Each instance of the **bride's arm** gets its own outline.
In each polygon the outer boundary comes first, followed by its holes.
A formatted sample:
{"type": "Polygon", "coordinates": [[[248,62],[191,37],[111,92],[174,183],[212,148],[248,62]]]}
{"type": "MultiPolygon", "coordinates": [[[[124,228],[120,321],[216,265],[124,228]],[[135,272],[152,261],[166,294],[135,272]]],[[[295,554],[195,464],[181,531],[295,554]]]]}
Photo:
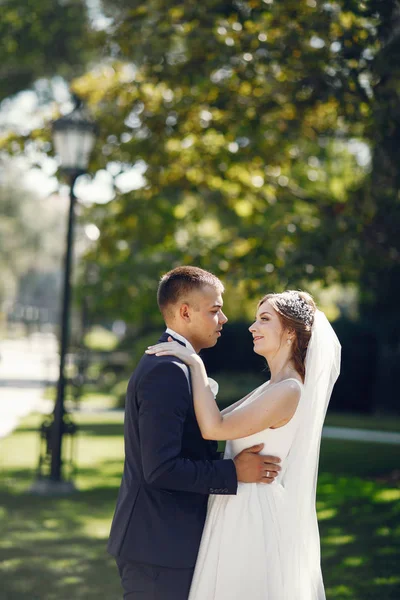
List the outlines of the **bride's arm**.
{"type": "Polygon", "coordinates": [[[236,411],[223,414],[219,410],[209,385],[204,365],[200,358],[195,356],[190,364],[195,412],[202,435],[206,439],[214,439],[224,440],[235,439],[252,435],[292,417],[296,409],[300,396],[299,386],[294,382],[289,380],[268,389],[250,404],[236,411]]]}
{"type": "Polygon", "coordinates": [[[146,353],[158,356],[169,355],[177,356],[191,368],[192,391],[196,416],[203,438],[208,439],[230,440],[248,436],[264,430],[292,417],[295,413],[300,396],[299,386],[291,380],[284,381],[280,384],[269,387],[251,403],[235,411],[230,411],[224,414],[220,412],[210,388],[206,371],[203,362],[199,356],[176,342],[172,341],[149,347],[146,353]]]}

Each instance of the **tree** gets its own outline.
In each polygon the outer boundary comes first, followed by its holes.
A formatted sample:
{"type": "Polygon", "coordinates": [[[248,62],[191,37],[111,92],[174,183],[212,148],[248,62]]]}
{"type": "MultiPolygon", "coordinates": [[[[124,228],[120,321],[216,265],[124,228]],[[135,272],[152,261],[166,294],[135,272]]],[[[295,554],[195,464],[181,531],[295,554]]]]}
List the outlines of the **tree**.
{"type": "Polygon", "coordinates": [[[94,35],[90,28],[87,6],[85,0],[4,0],[1,4],[0,37],[0,100],[29,87],[38,79],[57,74],[70,78],[78,73],[89,57],[89,52],[94,35]]]}
{"type": "Polygon", "coordinates": [[[356,278],[358,266],[353,259],[357,215],[349,204],[350,193],[366,175],[349,150],[349,139],[362,136],[371,117],[370,98],[359,82],[361,75],[370,72],[370,63],[378,43],[371,24],[372,17],[339,4],[245,2],[224,3],[213,0],[176,6],[162,0],[145,3],[120,1],[111,9],[114,19],[109,43],[116,57],[111,65],[88,73],[74,82],[74,89],[87,98],[96,113],[103,133],[92,167],[109,168],[117,175],[139,160],[146,165],[145,184],[141,189],[119,195],[109,206],[94,209],[92,215],[102,231],[100,243],[89,259],[100,267],[99,307],[134,320],[147,315],[149,298],[153,296],[157,277],[162,271],[182,262],[199,264],[222,275],[229,285],[246,281],[245,296],[288,285],[303,285],[312,277],[331,282],[356,278]]]}
{"type": "MultiPolygon", "coordinates": [[[[397,35],[393,19],[397,2],[372,0],[361,3],[348,0],[338,2],[250,0],[189,2],[176,6],[165,0],[103,2],[102,6],[108,22],[95,65],[73,81],[73,89],[87,100],[100,125],[101,135],[91,167],[94,172],[104,168],[114,176],[116,197],[108,206],[95,207],[85,215],[98,224],[102,233],[98,245],[88,256],[88,263],[96,266],[96,276],[83,284],[95,301],[99,314],[124,316],[131,321],[147,323],[156,317],[148,309],[159,274],[178,263],[195,263],[219,273],[241,299],[286,286],[306,286],[311,279],[328,284],[361,280],[363,290],[371,289],[371,270],[377,283],[382,275],[375,257],[384,255],[386,270],[396,264],[394,240],[383,249],[380,241],[394,222],[391,212],[397,197],[395,177],[381,179],[378,189],[389,198],[379,210],[371,182],[376,182],[375,172],[384,170],[377,159],[397,121],[395,81],[385,69],[388,49],[397,35]],[[137,164],[145,171],[144,186],[121,193],[118,181],[137,164]],[[374,152],[372,162],[368,160],[368,148],[374,152]]],[[[38,147],[45,148],[48,132],[40,131],[32,135],[38,147]]],[[[375,304],[380,293],[376,284],[371,295],[375,304]]]]}
{"type": "Polygon", "coordinates": [[[381,18],[376,32],[382,45],[373,65],[374,89],[374,98],[372,104],[372,118],[368,131],[373,155],[371,173],[362,189],[364,196],[364,216],[362,233],[359,238],[362,245],[362,267],[360,280],[361,296],[363,312],[375,320],[378,314],[390,319],[397,318],[398,312],[398,298],[400,291],[400,246],[399,242],[400,220],[400,90],[398,82],[400,75],[400,7],[398,2],[381,2],[377,1],[372,3],[372,9],[380,10],[381,18]]]}

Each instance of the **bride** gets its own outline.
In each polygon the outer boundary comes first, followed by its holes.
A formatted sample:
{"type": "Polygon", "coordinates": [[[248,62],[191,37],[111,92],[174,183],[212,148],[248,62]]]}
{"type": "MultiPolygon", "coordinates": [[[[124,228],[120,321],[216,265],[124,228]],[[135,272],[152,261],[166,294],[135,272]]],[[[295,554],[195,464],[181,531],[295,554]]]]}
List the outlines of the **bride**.
{"type": "Polygon", "coordinates": [[[340,371],[340,344],[325,315],[317,309],[311,296],[305,292],[287,291],[277,294],[268,294],[259,303],[255,321],[249,329],[253,337],[255,352],[267,360],[271,375],[270,379],[234,405],[220,412],[210,388],[203,362],[199,356],[175,341],[153,345],[148,352],[158,355],[174,355],[190,367],[196,416],[204,439],[227,440],[224,458],[232,458],[245,448],[258,443],[264,443],[264,452],[281,457],[282,470],[271,485],[239,483],[237,496],[214,495],[209,498],[208,511],[190,593],[189,600],[322,600],[325,596],[320,565],[320,547],[315,502],[320,440],[324,418],[333,387],[340,371]]]}

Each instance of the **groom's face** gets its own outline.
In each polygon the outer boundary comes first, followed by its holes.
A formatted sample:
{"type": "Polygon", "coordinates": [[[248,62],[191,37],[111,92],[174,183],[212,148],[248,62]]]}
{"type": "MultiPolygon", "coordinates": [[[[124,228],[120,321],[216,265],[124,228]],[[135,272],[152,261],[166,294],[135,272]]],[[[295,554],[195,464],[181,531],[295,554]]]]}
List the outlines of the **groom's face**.
{"type": "Polygon", "coordinates": [[[196,290],[190,293],[186,303],[187,309],[187,337],[197,352],[204,348],[212,347],[216,344],[221,334],[222,327],[228,320],[222,310],[223,302],[221,292],[212,287],[207,285],[200,290],[196,290]]]}

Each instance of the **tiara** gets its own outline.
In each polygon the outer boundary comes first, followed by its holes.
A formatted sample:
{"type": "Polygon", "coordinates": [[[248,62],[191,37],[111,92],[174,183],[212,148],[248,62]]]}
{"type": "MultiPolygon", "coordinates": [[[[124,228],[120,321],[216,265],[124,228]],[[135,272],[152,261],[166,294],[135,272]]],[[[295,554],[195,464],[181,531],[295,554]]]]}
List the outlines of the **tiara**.
{"type": "Polygon", "coordinates": [[[289,315],[302,322],[306,325],[310,327],[312,326],[314,318],[314,310],[297,292],[293,291],[289,291],[284,295],[288,296],[285,299],[285,309],[289,314],[289,315]]]}

